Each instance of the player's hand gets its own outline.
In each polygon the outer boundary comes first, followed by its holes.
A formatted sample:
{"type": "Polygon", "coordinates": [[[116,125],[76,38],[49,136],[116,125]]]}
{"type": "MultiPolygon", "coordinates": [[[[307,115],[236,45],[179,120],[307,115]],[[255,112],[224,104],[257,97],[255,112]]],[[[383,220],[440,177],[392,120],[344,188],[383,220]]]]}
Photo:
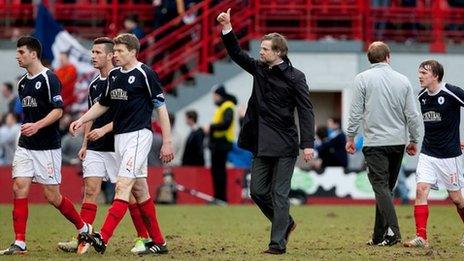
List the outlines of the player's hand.
{"type": "Polygon", "coordinates": [[[409,156],[412,156],[416,155],[417,151],[417,144],[413,143],[409,143],[406,147],[406,151],[409,156]]]}
{"type": "Polygon", "coordinates": [[[35,123],[26,123],[22,125],[21,126],[21,134],[27,137],[29,137],[37,133],[39,129],[40,129],[39,124],[35,123]]]}
{"type": "Polygon", "coordinates": [[[71,135],[75,136],[78,129],[80,129],[82,127],[83,123],[81,119],[79,119],[75,121],[70,124],[69,131],[71,134],[71,135]]]}
{"type": "Polygon", "coordinates": [[[101,128],[97,128],[88,133],[87,138],[92,141],[98,140],[99,139],[105,135],[107,133],[101,128]]]}
{"type": "Polygon", "coordinates": [[[81,147],[81,148],[78,153],[78,157],[81,161],[85,159],[86,155],[87,147],[81,147]]]}
{"type": "Polygon", "coordinates": [[[314,149],[310,148],[305,148],[303,151],[303,157],[305,161],[306,162],[307,162],[311,161],[314,157],[314,149]]]}
{"type": "Polygon", "coordinates": [[[226,11],[228,12],[221,12],[217,17],[217,21],[223,26],[230,25],[231,21],[230,20],[230,14],[231,8],[230,8],[226,11]]]}
{"type": "Polygon", "coordinates": [[[160,153],[160,157],[161,161],[165,164],[168,163],[174,159],[174,156],[172,147],[171,143],[163,143],[161,149],[160,153]]]}
{"type": "Polygon", "coordinates": [[[354,139],[352,138],[348,138],[347,142],[346,143],[345,148],[347,152],[347,153],[351,154],[354,154],[356,152],[356,148],[354,143],[354,139]]]}

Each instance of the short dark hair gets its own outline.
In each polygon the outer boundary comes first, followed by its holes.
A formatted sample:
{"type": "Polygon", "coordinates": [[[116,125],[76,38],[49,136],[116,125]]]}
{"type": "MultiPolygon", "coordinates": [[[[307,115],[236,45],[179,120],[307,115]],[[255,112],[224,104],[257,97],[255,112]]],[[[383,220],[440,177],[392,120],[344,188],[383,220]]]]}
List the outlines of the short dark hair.
{"type": "Polygon", "coordinates": [[[390,49],[388,45],[383,42],[379,41],[376,41],[369,45],[367,53],[368,59],[371,64],[383,62],[385,62],[390,55],[390,49]]]}
{"type": "Polygon", "coordinates": [[[428,71],[431,71],[433,75],[433,76],[438,77],[438,82],[441,82],[443,78],[444,74],[444,69],[442,65],[437,61],[435,60],[426,60],[420,64],[419,69],[422,68],[428,71]]]}
{"type": "Polygon", "coordinates": [[[140,43],[137,37],[133,34],[126,33],[122,33],[113,39],[114,40],[114,44],[122,44],[126,46],[129,51],[134,50],[138,53],[140,49],[140,43]]]}
{"type": "Polygon", "coordinates": [[[127,16],[126,16],[124,20],[127,21],[131,21],[135,23],[138,23],[139,21],[137,14],[131,14],[127,16]]]}
{"type": "Polygon", "coordinates": [[[29,51],[33,51],[36,52],[38,60],[42,58],[42,46],[40,42],[37,38],[30,36],[24,36],[20,38],[19,38],[17,42],[17,48],[19,48],[23,46],[26,46],[29,51]]]}
{"type": "Polygon", "coordinates": [[[93,45],[102,44],[105,46],[106,53],[110,53],[113,52],[114,42],[111,38],[107,37],[99,37],[95,39],[94,38],[93,45]]]}
{"type": "Polygon", "coordinates": [[[8,90],[11,92],[13,92],[13,84],[10,82],[4,82],[3,84],[7,89],[8,90]]]}
{"type": "Polygon", "coordinates": [[[336,124],[340,126],[341,126],[341,119],[338,117],[331,117],[330,119],[336,124]]]}
{"type": "Polygon", "coordinates": [[[198,113],[194,110],[189,110],[188,112],[187,110],[185,114],[188,119],[190,119],[195,123],[197,123],[198,117],[198,113]]]}

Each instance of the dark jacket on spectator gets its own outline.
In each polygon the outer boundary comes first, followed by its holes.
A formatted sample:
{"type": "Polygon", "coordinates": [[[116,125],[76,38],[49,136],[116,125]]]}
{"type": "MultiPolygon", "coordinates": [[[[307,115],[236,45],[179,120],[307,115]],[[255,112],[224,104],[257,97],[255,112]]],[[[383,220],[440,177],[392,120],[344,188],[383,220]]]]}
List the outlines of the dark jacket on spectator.
{"type": "Polygon", "coordinates": [[[198,129],[191,131],[186,141],[185,147],[182,159],[182,165],[191,166],[204,166],[205,163],[204,158],[204,139],[205,135],[202,129],[198,127],[198,129]]]}

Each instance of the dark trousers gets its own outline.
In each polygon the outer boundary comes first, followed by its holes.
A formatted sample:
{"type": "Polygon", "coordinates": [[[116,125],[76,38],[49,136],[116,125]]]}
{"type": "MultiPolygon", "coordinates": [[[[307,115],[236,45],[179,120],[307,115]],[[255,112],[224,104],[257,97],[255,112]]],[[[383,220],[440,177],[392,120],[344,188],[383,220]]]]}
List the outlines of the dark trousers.
{"type": "Polygon", "coordinates": [[[214,191],[214,197],[227,202],[227,180],[226,165],[228,150],[216,149],[211,149],[211,168],[212,176],[214,191]]]}
{"type": "Polygon", "coordinates": [[[285,236],[287,229],[293,220],[289,213],[289,200],[290,184],[296,160],[296,157],[285,157],[281,158],[273,157],[254,157],[251,172],[250,191],[251,197],[263,213],[272,223],[271,234],[269,248],[281,250],[286,249],[286,243],[285,236]]]}
{"type": "Polygon", "coordinates": [[[376,242],[382,241],[386,231],[389,227],[397,237],[401,238],[401,236],[396,213],[393,203],[393,190],[395,186],[400,168],[404,152],[405,145],[400,145],[396,146],[363,147],[363,152],[368,169],[368,177],[374,191],[376,200],[375,224],[372,239],[376,242]]]}

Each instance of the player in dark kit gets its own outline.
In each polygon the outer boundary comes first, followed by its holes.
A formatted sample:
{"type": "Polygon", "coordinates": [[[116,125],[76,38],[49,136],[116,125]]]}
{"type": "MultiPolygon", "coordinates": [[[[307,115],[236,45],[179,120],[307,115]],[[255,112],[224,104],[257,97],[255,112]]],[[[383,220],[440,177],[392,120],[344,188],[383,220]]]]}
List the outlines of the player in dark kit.
{"type": "Polygon", "coordinates": [[[145,244],[146,250],[138,254],[161,254],[169,252],[159,227],[153,202],[149,194],[147,180],[147,158],[152,143],[153,135],[151,131],[151,116],[154,108],[158,112],[163,138],[163,143],[160,154],[161,161],[166,164],[173,159],[173,155],[170,126],[164,96],[162,92],[158,77],[148,66],[139,62],[136,57],[141,45],[133,34],[121,34],[114,39],[114,60],[117,66],[121,67],[111,71],[108,77],[108,86],[104,94],[98,102],[94,104],[88,112],[70,125],[70,130],[73,134],[86,122],[94,120],[111,108],[114,112],[113,129],[115,136],[115,150],[117,161],[119,165],[115,199],[108,213],[100,233],[81,233],[78,240],[92,244],[97,252],[104,253],[108,242],[117,226],[120,222],[128,208],[130,195],[134,194],[150,237],[152,241],[145,244]]]}
{"type": "Polygon", "coordinates": [[[419,67],[419,78],[420,84],[423,89],[418,96],[424,123],[425,133],[416,173],[416,196],[414,212],[416,227],[416,237],[410,241],[403,243],[407,247],[428,247],[427,232],[426,228],[429,212],[427,200],[430,189],[435,189],[439,186],[446,188],[450,197],[457,209],[458,213],[464,223],[464,201],[461,191],[463,186],[462,167],[462,154],[460,142],[460,125],[461,109],[464,105],[464,90],[456,86],[442,82],[444,71],[442,65],[434,60],[428,60],[421,63],[419,67]]]}
{"type": "MultiPolygon", "coordinates": [[[[85,192],[80,214],[84,222],[91,224],[94,222],[97,210],[97,197],[100,192],[101,186],[103,180],[114,183],[116,182],[118,169],[118,163],[114,151],[114,147],[113,120],[114,114],[113,110],[109,110],[93,122],[90,122],[84,126],[84,140],[78,156],[83,162],[83,170],[84,186],[85,192]]],[[[90,83],[88,101],[89,108],[98,101],[105,92],[108,84],[107,78],[110,72],[113,68],[113,49],[114,43],[112,39],[106,37],[102,37],[94,40],[93,46],[91,52],[92,62],[94,67],[99,70],[100,74],[90,83]]],[[[145,243],[148,242],[148,233],[143,222],[138,206],[132,194],[129,203],[129,210],[138,235],[135,245],[131,252],[135,253],[145,251],[145,243]]],[[[78,240],[74,239],[68,242],[59,242],[58,247],[62,250],[68,252],[76,252],[81,255],[87,251],[89,244],[85,243],[78,245],[78,240]]]]}
{"type": "Polygon", "coordinates": [[[21,127],[21,134],[12,165],[13,189],[14,196],[13,221],[15,236],[15,242],[7,249],[0,251],[0,255],[23,254],[27,252],[26,243],[26,230],[28,215],[28,195],[32,181],[42,185],[45,196],[49,203],[56,207],[69,221],[73,223],[78,231],[92,233],[91,225],[84,223],[70,200],[60,194],[61,172],[61,139],[58,128],[58,120],[62,115],[63,102],[60,93],[61,85],[55,74],[41,64],[41,58],[42,48],[40,42],[35,38],[26,36],[20,38],[17,43],[16,58],[20,67],[25,68],[27,72],[18,83],[18,92],[22,104],[24,116],[24,123],[21,127]]]}

